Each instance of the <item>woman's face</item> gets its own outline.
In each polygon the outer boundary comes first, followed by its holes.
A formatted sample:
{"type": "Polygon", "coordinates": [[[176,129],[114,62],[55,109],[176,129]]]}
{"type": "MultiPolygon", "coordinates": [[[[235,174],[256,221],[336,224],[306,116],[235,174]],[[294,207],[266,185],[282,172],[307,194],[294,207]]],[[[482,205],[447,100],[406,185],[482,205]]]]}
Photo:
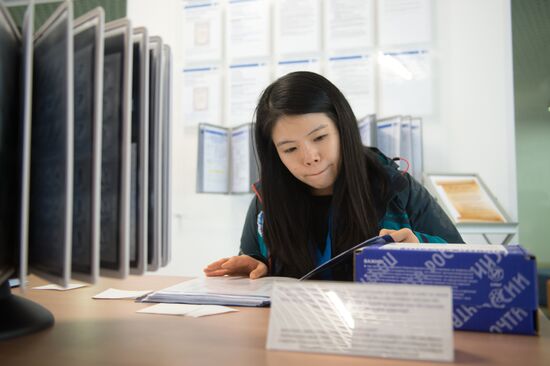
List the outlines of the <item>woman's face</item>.
{"type": "Polygon", "coordinates": [[[339,134],[334,122],[325,113],[311,113],[307,114],[284,116],[278,119],[272,131],[272,139],[281,160],[294,177],[311,187],[313,195],[329,195],[333,193],[333,187],[339,171],[340,163],[340,141],[339,134]]]}

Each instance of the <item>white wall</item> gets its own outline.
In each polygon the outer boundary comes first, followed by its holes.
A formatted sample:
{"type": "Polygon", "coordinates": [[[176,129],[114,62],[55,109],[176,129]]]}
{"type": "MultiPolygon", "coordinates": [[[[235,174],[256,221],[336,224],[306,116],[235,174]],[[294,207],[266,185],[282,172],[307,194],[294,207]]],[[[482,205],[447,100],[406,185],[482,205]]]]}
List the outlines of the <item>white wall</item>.
{"type": "MultiPolygon", "coordinates": [[[[424,131],[425,167],[428,172],[474,172],[480,175],[513,219],[517,219],[517,207],[513,96],[512,55],[510,0],[434,0],[434,32],[436,39],[437,94],[435,99],[438,111],[435,118],[425,122],[424,131]]],[[[181,2],[177,0],[152,1],[148,0],[128,0],[128,16],[135,26],[146,26],[151,34],[160,35],[172,48],[174,54],[173,169],[173,218],[172,263],[158,273],[198,276],[205,264],[220,257],[236,254],[239,246],[240,232],[251,195],[236,196],[195,194],[197,135],[197,127],[184,127],[180,100],[182,93],[180,72],[182,63],[181,30],[181,2]]]]}

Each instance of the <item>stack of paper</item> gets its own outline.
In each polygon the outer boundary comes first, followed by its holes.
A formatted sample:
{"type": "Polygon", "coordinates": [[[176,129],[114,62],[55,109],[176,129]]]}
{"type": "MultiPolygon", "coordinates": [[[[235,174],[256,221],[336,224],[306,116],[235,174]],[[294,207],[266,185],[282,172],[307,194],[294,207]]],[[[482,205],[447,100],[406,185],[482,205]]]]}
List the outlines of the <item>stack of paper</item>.
{"type": "Polygon", "coordinates": [[[276,277],[267,277],[254,280],[242,277],[207,277],[190,280],[150,294],[141,299],[142,302],[177,303],[193,304],[216,305],[248,306],[253,307],[269,306],[271,294],[274,282],[283,281],[297,281],[295,279],[276,277]]]}

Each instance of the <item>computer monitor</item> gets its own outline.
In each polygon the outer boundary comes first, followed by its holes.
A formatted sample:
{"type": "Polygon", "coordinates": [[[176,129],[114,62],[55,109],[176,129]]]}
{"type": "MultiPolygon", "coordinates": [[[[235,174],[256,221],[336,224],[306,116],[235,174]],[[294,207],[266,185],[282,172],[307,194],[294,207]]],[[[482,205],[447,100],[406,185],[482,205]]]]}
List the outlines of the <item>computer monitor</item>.
{"type": "Polygon", "coordinates": [[[74,177],[73,224],[72,247],[72,277],[87,282],[96,283],[99,273],[99,226],[101,162],[101,137],[103,94],[103,52],[104,12],[102,8],[96,8],[75,20],[74,26],[74,177]]]}
{"type": "Polygon", "coordinates": [[[171,160],[172,138],[172,121],[171,117],[172,99],[172,55],[170,46],[164,43],[163,48],[163,65],[162,69],[163,73],[163,79],[162,77],[163,87],[162,113],[163,119],[163,136],[162,147],[163,151],[162,168],[162,178],[163,182],[162,191],[162,229],[163,235],[161,257],[161,264],[163,267],[167,265],[171,258],[171,198],[171,160]]]}
{"type": "Polygon", "coordinates": [[[67,1],[61,4],[34,36],[32,112],[29,218],[29,266],[32,271],[49,280],[67,286],[69,282],[71,269],[72,215],[73,183],[73,44],[73,10],[71,1],[67,1]]]}
{"type": "Polygon", "coordinates": [[[132,91],[132,115],[131,148],[131,177],[130,240],[130,274],[144,274],[147,264],[147,206],[148,160],[149,98],[149,67],[148,32],[146,28],[140,27],[133,30],[132,40],[133,44],[132,91]]]}
{"type": "MultiPolygon", "coordinates": [[[[7,11],[0,3],[0,58],[0,166],[1,172],[19,172],[18,166],[19,162],[19,134],[18,125],[20,118],[19,113],[20,93],[20,68],[21,36],[10,17],[7,11]]],[[[19,227],[18,196],[18,188],[20,184],[20,174],[6,174],[0,181],[0,282],[4,282],[14,273],[18,266],[17,256],[19,255],[19,248],[17,227],[19,227]]]]}
{"type": "Polygon", "coordinates": [[[125,278],[129,271],[129,254],[130,166],[130,149],[131,115],[130,111],[131,93],[132,60],[131,43],[131,23],[126,18],[106,23],[104,37],[103,109],[102,144],[100,230],[100,273],[105,276],[125,278]]]}
{"type": "Polygon", "coordinates": [[[32,82],[32,62],[34,11],[33,5],[28,6],[23,21],[23,35],[22,39],[8,12],[0,1],[0,64],[0,168],[2,172],[9,172],[0,181],[0,341],[34,332],[53,325],[54,321],[53,315],[45,308],[25,298],[11,294],[8,278],[16,273],[18,266],[21,286],[24,286],[27,268],[27,235],[28,193],[31,106],[30,102],[32,82]]]}
{"type": "Polygon", "coordinates": [[[148,238],[147,242],[148,270],[153,271],[157,270],[161,265],[161,243],[162,239],[161,222],[162,218],[161,214],[162,210],[161,160],[162,114],[161,102],[162,100],[162,48],[163,42],[160,36],[152,36],[149,40],[150,66],[150,74],[149,123],[149,155],[148,178],[148,238]]]}
{"type": "Polygon", "coordinates": [[[34,8],[34,4],[28,6],[23,19],[22,30],[22,44],[20,60],[21,69],[20,78],[21,85],[20,94],[22,103],[20,103],[21,116],[20,135],[20,165],[21,170],[20,179],[20,196],[19,238],[20,242],[19,253],[19,273],[20,287],[24,292],[26,285],[26,279],[28,268],[28,228],[29,206],[30,174],[31,127],[32,117],[32,98],[33,62],[34,8]]]}

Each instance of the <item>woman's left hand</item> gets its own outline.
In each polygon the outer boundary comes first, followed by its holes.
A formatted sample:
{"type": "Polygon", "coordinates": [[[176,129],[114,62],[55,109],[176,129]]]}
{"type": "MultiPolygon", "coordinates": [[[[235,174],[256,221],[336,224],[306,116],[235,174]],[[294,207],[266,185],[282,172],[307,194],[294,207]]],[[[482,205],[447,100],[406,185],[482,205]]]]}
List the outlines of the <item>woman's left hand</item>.
{"type": "Polygon", "coordinates": [[[402,228],[404,229],[396,230],[384,229],[380,230],[379,235],[379,236],[388,235],[392,236],[392,237],[396,243],[419,243],[419,241],[415,234],[411,230],[407,228],[402,228]]]}

